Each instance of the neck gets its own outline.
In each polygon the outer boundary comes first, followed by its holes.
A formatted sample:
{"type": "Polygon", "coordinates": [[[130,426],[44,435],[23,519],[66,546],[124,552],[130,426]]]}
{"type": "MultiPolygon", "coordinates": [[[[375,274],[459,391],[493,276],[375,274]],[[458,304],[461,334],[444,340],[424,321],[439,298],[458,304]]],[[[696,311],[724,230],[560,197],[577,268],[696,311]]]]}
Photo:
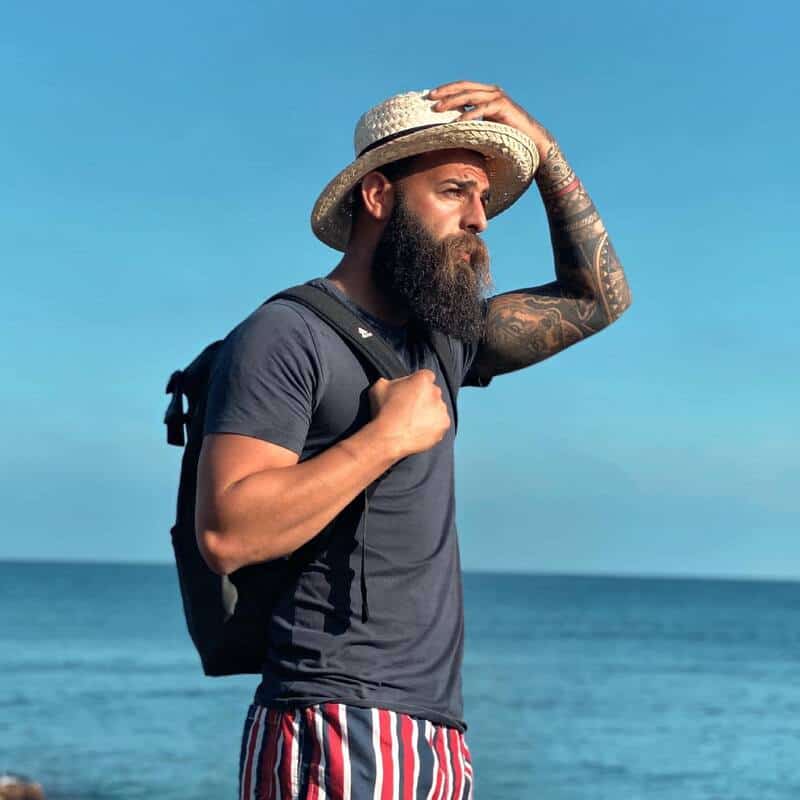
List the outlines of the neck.
{"type": "Polygon", "coordinates": [[[374,316],[393,325],[401,325],[407,322],[408,316],[406,311],[395,304],[375,285],[372,276],[372,264],[374,247],[361,246],[356,242],[350,244],[341,261],[327,277],[333,283],[356,304],[374,316]]]}

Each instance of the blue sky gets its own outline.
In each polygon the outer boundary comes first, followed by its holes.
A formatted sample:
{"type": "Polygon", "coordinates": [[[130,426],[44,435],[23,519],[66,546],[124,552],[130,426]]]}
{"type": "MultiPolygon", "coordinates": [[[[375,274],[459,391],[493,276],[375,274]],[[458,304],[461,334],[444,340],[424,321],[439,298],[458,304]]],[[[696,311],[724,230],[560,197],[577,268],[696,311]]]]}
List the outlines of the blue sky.
{"type": "MultiPolygon", "coordinates": [[[[164,444],[165,379],[275,291],[332,269],[338,256],[311,236],[309,209],[323,185],[352,158],[352,126],[363,110],[392,94],[461,78],[497,83],[554,132],[603,214],[633,288],[634,306],[613,328],[547,362],[462,395],[458,451],[459,521],[464,567],[540,571],[800,577],[798,382],[798,110],[797,5],[788,3],[524,3],[295,4],[186,2],[117,4],[77,1],[7,5],[0,28],[0,211],[2,418],[0,502],[4,511],[0,558],[166,561],[180,451],[164,444]]],[[[498,291],[548,282],[553,272],[541,202],[532,191],[486,231],[498,291]]]]}

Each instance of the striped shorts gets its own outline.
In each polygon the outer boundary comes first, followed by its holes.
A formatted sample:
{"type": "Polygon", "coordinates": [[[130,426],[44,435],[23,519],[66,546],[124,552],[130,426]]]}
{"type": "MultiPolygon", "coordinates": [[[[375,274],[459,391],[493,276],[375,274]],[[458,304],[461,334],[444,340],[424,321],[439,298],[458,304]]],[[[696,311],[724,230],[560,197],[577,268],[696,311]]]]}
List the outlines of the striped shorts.
{"type": "Polygon", "coordinates": [[[457,730],[384,709],[360,708],[334,703],[326,703],[305,708],[283,711],[251,704],[244,729],[240,761],[240,800],[473,800],[473,776],[470,755],[463,734],[457,730]]]}

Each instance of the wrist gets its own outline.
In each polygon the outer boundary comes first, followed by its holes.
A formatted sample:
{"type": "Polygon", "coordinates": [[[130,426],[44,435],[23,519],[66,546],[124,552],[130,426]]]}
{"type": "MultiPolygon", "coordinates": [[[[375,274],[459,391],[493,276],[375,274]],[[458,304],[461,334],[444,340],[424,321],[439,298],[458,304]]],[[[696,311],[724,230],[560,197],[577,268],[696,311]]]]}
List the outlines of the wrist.
{"type": "Polygon", "coordinates": [[[407,455],[404,449],[404,438],[389,428],[378,416],[374,418],[359,431],[366,452],[360,454],[359,459],[365,457],[375,461],[379,467],[386,470],[407,455]]]}
{"type": "Polygon", "coordinates": [[[528,125],[522,130],[533,142],[536,147],[539,158],[539,170],[548,161],[553,151],[558,150],[558,147],[554,138],[550,132],[543,126],[528,116],[528,125]]]}
{"type": "Polygon", "coordinates": [[[557,196],[570,193],[579,187],[580,182],[555,141],[552,141],[551,146],[545,159],[541,161],[535,176],[535,180],[539,189],[543,196],[557,196]]]}

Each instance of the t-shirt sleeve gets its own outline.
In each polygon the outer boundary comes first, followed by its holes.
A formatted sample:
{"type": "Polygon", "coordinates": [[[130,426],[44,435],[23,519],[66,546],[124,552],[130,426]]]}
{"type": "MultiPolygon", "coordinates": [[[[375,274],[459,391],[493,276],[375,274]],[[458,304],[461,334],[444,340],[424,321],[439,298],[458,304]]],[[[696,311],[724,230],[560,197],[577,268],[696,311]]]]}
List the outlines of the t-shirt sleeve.
{"type": "Polygon", "coordinates": [[[211,377],[205,420],[205,433],[232,433],[250,436],[279,445],[301,455],[323,381],[322,367],[309,326],[295,307],[282,301],[275,301],[259,308],[231,332],[222,345],[211,377]]]}
{"type": "MultiPolygon", "coordinates": [[[[461,386],[472,386],[483,387],[488,386],[491,381],[491,377],[487,379],[481,379],[473,369],[480,344],[480,342],[458,342],[461,346],[460,356],[463,367],[461,386]]],[[[483,307],[484,319],[488,309],[488,302],[484,302],[483,307]]]]}

